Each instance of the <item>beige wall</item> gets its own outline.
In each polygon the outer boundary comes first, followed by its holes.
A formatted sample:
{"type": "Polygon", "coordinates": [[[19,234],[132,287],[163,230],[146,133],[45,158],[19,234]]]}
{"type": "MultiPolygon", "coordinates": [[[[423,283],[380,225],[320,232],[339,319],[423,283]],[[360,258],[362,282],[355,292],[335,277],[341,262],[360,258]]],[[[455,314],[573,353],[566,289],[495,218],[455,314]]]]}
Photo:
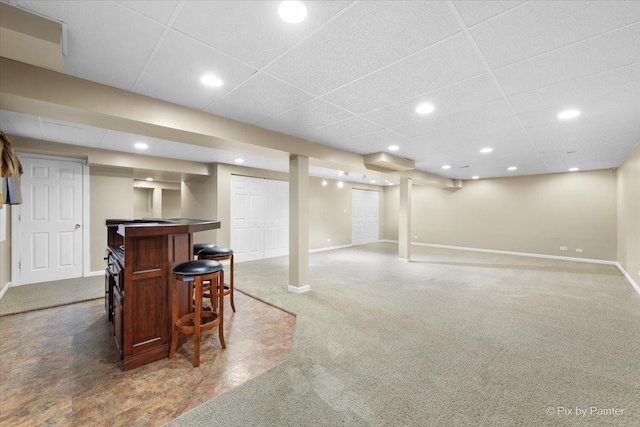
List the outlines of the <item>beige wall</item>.
{"type": "Polygon", "coordinates": [[[11,216],[11,209],[10,205],[4,205],[2,209],[4,212],[6,219],[6,240],[1,242],[0,243],[0,291],[9,282],[11,281],[11,232],[10,228],[11,216]]]}
{"type": "Polygon", "coordinates": [[[617,170],[618,186],[618,207],[617,228],[618,238],[617,257],[618,261],[636,283],[640,286],[640,144],[617,170]]]}
{"type": "Polygon", "coordinates": [[[172,190],[162,189],[162,218],[181,218],[181,195],[179,190],[172,190]]]}
{"type": "Polygon", "coordinates": [[[134,206],[135,202],[132,171],[91,167],[90,172],[90,225],[91,229],[90,244],[90,252],[91,256],[90,271],[96,271],[103,270],[105,266],[104,254],[107,243],[107,233],[105,225],[105,219],[130,218],[134,217],[134,206]]]}
{"type": "Polygon", "coordinates": [[[151,192],[154,190],[150,188],[139,188],[135,187],[134,190],[134,218],[147,218],[151,217],[151,192]]]}
{"type": "MultiPolygon", "coordinates": [[[[412,217],[413,241],[417,242],[519,252],[609,260],[616,260],[616,173],[612,170],[597,171],[466,181],[462,189],[454,191],[422,186],[414,186],[412,217]],[[569,251],[560,251],[559,246],[567,246],[569,251]],[[576,253],[576,248],[584,249],[584,253],[576,253]]],[[[398,240],[398,190],[395,186],[386,189],[385,216],[389,218],[385,232],[385,239],[398,240]]]]}

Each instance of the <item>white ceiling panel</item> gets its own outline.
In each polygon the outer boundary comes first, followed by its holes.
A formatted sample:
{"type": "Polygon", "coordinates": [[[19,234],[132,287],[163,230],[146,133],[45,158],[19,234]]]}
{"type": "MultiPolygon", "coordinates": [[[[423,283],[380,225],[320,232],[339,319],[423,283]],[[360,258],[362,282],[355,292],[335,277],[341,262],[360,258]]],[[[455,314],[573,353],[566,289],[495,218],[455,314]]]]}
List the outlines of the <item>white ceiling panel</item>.
{"type": "Polygon", "coordinates": [[[43,139],[41,127],[38,117],[2,110],[0,113],[0,129],[10,135],[14,135],[28,138],[43,139]]]}
{"type": "Polygon", "coordinates": [[[294,85],[319,95],[352,81],[460,31],[460,27],[445,2],[383,1],[374,2],[358,2],[317,32],[266,68],[268,72],[277,76],[294,85]]]}
{"type": "Polygon", "coordinates": [[[309,101],[314,97],[290,85],[263,73],[258,73],[232,92],[205,110],[208,112],[248,123],[256,123],[277,115],[296,106],[309,101]]]}
{"type": "Polygon", "coordinates": [[[392,65],[368,75],[363,78],[322,97],[355,113],[362,113],[407,99],[412,98],[417,94],[422,94],[485,73],[486,69],[465,35],[461,33],[392,65]]]}
{"type": "Polygon", "coordinates": [[[328,125],[354,116],[350,113],[319,99],[315,99],[307,103],[300,105],[277,116],[258,123],[258,126],[291,135],[296,135],[308,130],[328,125]]]}
{"type": "Polygon", "coordinates": [[[18,1],[18,6],[31,10],[50,18],[68,24],[67,55],[64,59],[64,69],[66,73],[89,80],[124,89],[131,89],[163,31],[163,26],[117,3],[104,1],[89,2],[71,1],[18,1]]]}
{"type": "Polygon", "coordinates": [[[472,28],[471,33],[490,66],[494,68],[502,67],[627,25],[640,21],[640,2],[635,1],[619,2],[597,1],[556,1],[554,2],[529,2],[472,28]]]}
{"type": "Polygon", "coordinates": [[[509,99],[515,111],[519,114],[552,108],[560,109],[564,106],[588,101],[622,92],[626,92],[640,89],[640,62],[631,65],[558,84],[512,96],[509,99]]]}
{"type": "Polygon", "coordinates": [[[167,36],[150,65],[134,89],[137,92],[160,99],[197,109],[203,109],[250,77],[257,70],[243,64],[227,55],[220,52],[176,31],[171,31],[167,36]],[[206,74],[212,74],[224,81],[224,85],[220,87],[211,87],[203,85],[200,81],[201,77],[206,74]]]}
{"type": "Polygon", "coordinates": [[[500,91],[489,74],[484,74],[412,98],[363,114],[364,117],[386,127],[394,127],[408,123],[422,120],[426,117],[416,113],[415,108],[422,103],[427,102],[433,104],[436,110],[429,116],[435,116],[452,112],[496,100],[502,97],[500,91]]]}
{"type": "Polygon", "coordinates": [[[168,0],[120,0],[119,3],[148,17],[164,25],[168,23],[170,18],[179,2],[180,1],[168,0]]]}
{"type": "Polygon", "coordinates": [[[524,3],[524,1],[454,1],[455,6],[467,26],[470,27],[524,3]]]}
{"type": "Polygon", "coordinates": [[[406,157],[405,147],[411,144],[411,140],[386,129],[381,130],[347,139],[343,140],[342,145],[344,147],[350,151],[359,154],[369,154],[387,150],[388,146],[393,145],[398,145],[400,149],[392,154],[401,157],[406,157]]]}
{"type": "Polygon", "coordinates": [[[340,146],[344,140],[355,137],[369,134],[382,129],[382,127],[360,117],[353,117],[348,119],[319,128],[314,129],[302,132],[298,135],[305,139],[331,146],[340,146]]]}
{"type": "Polygon", "coordinates": [[[590,40],[574,44],[534,58],[528,59],[504,68],[495,71],[495,75],[507,95],[512,95],[583,77],[635,63],[640,62],[640,51],[637,47],[640,36],[640,23],[602,35],[590,40]]]}
{"type": "Polygon", "coordinates": [[[185,5],[173,27],[182,32],[258,68],[262,67],[309,34],[350,3],[346,1],[315,1],[305,2],[308,10],[307,18],[299,25],[284,23],[278,15],[278,7],[281,1],[189,1],[185,5]]]}
{"type": "Polygon", "coordinates": [[[489,122],[503,118],[514,117],[512,110],[508,103],[503,99],[498,99],[487,103],[451,113],[427,118],[418,122],[411,123],[394,128],[393,130],[406,137],[413,138],[424,135],[442,132],[449,130],[480,123],[489,122]]]}

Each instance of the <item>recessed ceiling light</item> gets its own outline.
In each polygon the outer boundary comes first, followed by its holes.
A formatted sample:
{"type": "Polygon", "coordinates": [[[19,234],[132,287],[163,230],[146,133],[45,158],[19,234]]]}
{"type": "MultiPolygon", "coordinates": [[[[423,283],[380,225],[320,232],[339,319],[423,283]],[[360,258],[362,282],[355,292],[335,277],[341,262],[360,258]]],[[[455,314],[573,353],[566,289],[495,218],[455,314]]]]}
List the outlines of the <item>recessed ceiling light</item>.
{"type": "Polygon", "coordinates": [[[327,184],[327,183],[326,179],[323,179],[322,184],[324,186],[328,185],[327,184]]]}
{"type": "Polygon", "coordinates": [[[145,143],[139,142],[134,144],[134,147],[137,149],[143,150],[148,148],[148,145],[145,143]]]}
{"type": "Polygon", "coordinates": [[[449,169],[452,167],[449,165],[444,165],[443,164],[442,169],[449,169]]]}
{"type": "Polygon", "coordinates": [[[579,170],[579,168],[575,167],[573,167],[569,169],[570,172],[574,172],[579,170]]]}
{"type": "Polygon", "coordinates": [[[428,114],[434,111],[435,107],[431,104],[427,103],[423,103],[423,104],[418,105],[415,110],[415,112],[419,114],[424,115],[428,114]]]}
{"type": "Polygon", "coordinates": [[[472,179],[475,180],[479,179],[479,176],[472,176],[472,179]]]}
{"type": "Polygon", "coordinates": [[[514,171],[518,169],[517,168],[516,166],[512,166],[507,168],[509,172],[510,171],[514,171]]]}
{"type": "Polygon", "coordinates": [[[344,186],[344,182],[340,181],[338,181],[337,185],[339,188],[343,188],[344,186]]]}
{"type": "Polygon", "coordinates": [[[297,23],[301,22],[306,19],[307,13],[307,9],[305,5],[299,1],[283,1],[278,8],[278,12],[281,18],[285,21],[291,23],[297,23]]]}
{"type": "Polygon", "coordinates": [[[147,176],[146,181],[153,181],[153,178],[149,177],[148,178],[147,176]]]}
{"type": "Polygon", "coordinates": [[[564,120],[574,118],[580,115],[580,110],[570,109],[560,112],[557,117],[564,120]]]}
{"type": "Polygon", "coordinates": [[[389,182],[388,185],[390,186],[394,185],[393,182],[389,182]]]}
{"type": "Polygon", "coordinates": [[[399,146],[395,145],[392,145],[388,147],[388,150],[391,151],[395,151],[399,150],[399,146]]]}
{"type": "Polygon", "coordinates": [[[244,159],[240,158],[236,158],[238,159],[235,159],[235,163],[241,164],[244,163],[244,159]]]}
{"type": "Polygon", "coordinates": [[[492,148],[486,147],[488,148],[484,148],[479,151],[482,153],[490,153],[494,150],[492,148]]]}
{"type": "Polygon", "coordinates": [[[370,180],[370,183],[373,184],[377,181],[374,180],[370,180]]]}
{"type": "Polygon", "coordinates": [[[219,87],[224,85],[224,82],[219,78],[211,74],[206,74],[201,77],[200,81],[205,85],[213,87],[219,87]]]}

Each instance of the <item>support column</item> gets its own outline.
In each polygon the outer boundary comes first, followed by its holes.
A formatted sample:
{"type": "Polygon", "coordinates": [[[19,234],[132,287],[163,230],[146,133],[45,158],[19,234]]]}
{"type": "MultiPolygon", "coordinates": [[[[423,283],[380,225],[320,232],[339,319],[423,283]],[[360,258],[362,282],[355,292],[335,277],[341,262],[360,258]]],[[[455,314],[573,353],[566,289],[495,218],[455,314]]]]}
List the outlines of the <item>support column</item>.
{"type": "Polygon", "coordinates": [[[290,155],[289,168],[289,282],[288,291],[296,293],[302,293],[311,290],[308,281],[309,249],[309,157],[290,155]]]}
{"type": "Polygon", "coordinates": [[[156,218],[162,218],[162,205],[163,201],[162,188],[153,188],[152,193],[152,208],[151,217],[156,218]]]}
{"type": "Polygon", "coordinates": [[[399,234],[398,238],[399,244],[399,259],[405,261],[409,261],[411,257],[411,223],[412,189],[412,178],[401,178],[400,185],[399,224],[399,234]]]}

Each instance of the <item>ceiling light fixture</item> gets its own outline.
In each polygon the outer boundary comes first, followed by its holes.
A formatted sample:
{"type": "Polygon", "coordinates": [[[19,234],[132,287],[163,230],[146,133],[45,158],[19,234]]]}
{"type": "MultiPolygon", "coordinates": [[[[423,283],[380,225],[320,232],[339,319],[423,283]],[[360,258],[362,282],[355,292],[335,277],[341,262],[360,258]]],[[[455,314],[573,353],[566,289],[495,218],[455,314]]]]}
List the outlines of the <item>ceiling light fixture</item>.
{"type": "Polygon", "coordinates": [[[479,176],[472,176],[472,179],[475,180],[479,179],[479,176]]]}
{"type": "Polygon", "coordinates": [[[444,165],[443,164],[442,169],[449,169],[452,167],[449,165],[444,165]]]}
{"type": "Polygon", "coordinates": [[[391,151],[397,151],[399,150],[399,146],[396,145],[392,145],[388,147],[388,150],[391,151]]]}
{"type": "Polygon", "coordinates": [[[146,143],[138,142],[139,143],[135,143],[134,146],[137,149],[144,150],[148,148],[148,145],[146,143]]]}
{"type": "Polygon", "coordinates": [[[480,152],[486,154],[486,153],[490,153],[494,150],[492,148],[486,147],[488,148],[484,148],[480,150],[480,152]]]}
{"type": "Polygon", "coordinates": [[[574,172],[579,170],[579,168],[575,167],[573,167],[569,169],[570,172],[574,172]]]}
{"type": "Polygon", "coordinates": [[[326,186],[328,184],[326,180],[327,179],[323,179],[322,184],[322,186],[326,186]]]}
{"type": "Polygon", "coordinates": [[[343,188],[344,186],[344,182],[342,181],[338,181],[337,185],[339,188],[343,188]]]}
{"type": "Polygon", "coordinates": [[[389,182],[388,185],[390,186],[394,185],[393,182],[389,182]]]}
{"type": "Polygon", "coordinates": [[[510,166],[512,167],[508,167],[507,170],[509,171],[513,171],[517,170],[517,167],[515,166],[510,166]]]}
{"type": "Polygon", "coordinates": [[[149,177],[148,178],[147,176],[146,181],[153,181],[153,178],[149,177]]]}
{"type": "Polygon", "coordinates": [[[224,85],[224,82],[219,78],[211,74],[207,74],[202,76],[200,80],[202,84],[212,87],[219,87],[224,85]]]}
{"type": "Polygon", "coordinates": [[[560,119],[565,120],[574,118],[579,116],[581,111],[573,109],[569,109],[571,110],[566,110],[559,113],[557,117],[560,119]]]}
{"type": "Polygon", "coordinates": [[[373,184],[377,181],[374,180],[370,180],[370,183],[373,184]]]}
{"type": "Polygon", "coordinates": [[[307,9],[305,5],[299,1],[293,0],[295,1],[283,1],[280,5],[278,9],[278,13],[283,20],[290,23],[299,23],[305,20],[307,13],[307,9]]]}
{"type": "Polygon", "coordinates": [[[235,159],[235,163],[241,164],[244,163],[244,159],[240,158],[236,158],[238,159],[235,159]]]}
{"type": "Polygon", "coordinates": [[[430,113],[434,111],[435,107],[431,104],[427,103],[423,103],[423,104],[418,105],[414,111],[418,114],[425,115],[430,113]]]}

